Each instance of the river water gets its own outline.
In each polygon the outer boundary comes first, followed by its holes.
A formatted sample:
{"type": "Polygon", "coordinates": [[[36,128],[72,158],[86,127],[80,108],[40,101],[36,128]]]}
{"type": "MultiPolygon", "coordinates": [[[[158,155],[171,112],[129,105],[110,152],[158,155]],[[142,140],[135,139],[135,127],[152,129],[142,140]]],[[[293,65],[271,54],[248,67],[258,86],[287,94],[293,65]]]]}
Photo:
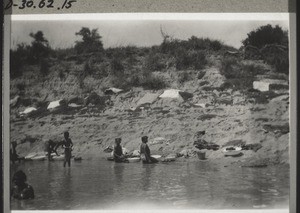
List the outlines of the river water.
{"type": "Polygon", "coordinates": [[[161,209],[166,208],[180,209],[195,208],[217,209],[224,208],[284,208],[288,206],[289,196],[289,167],[285,166],[258,168],[226,167],[207,161],[193,161],[162,163],[151,165],[144,165],[140,163],[117,163],[101,159],[76,161],[72,161],[71,168],[64,168],[61,161],[51,162],[46,161],[34,162],[25,162],[11,166],[12,173],[21,168],[27,175],[28,183],[32,185],[35,191],[35,199],[23,201],[11,200],[11,210],[37,210],[102,209],[112,209],[157,208],[161,209]]]}

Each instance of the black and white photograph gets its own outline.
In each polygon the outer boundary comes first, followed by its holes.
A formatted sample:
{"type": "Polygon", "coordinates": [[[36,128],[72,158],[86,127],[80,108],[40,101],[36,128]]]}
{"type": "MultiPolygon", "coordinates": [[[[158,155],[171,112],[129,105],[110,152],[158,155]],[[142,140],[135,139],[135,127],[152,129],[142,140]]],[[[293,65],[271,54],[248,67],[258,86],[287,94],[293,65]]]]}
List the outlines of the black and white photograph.
{"type": "Polygon", "coordinates": [[[249,14],[142,14],[83,14],[13,15],[11,22],[11,36],[9,69],[10,81],[9,95],[10,141],[10,176],[9,185],[11,210],[115,210],[154,209],[218,210],[222,209],[277,210],[288,212],[290,197],[290,83],[289,59],[290,39],[289,17],[287,13],[249,14]]]}

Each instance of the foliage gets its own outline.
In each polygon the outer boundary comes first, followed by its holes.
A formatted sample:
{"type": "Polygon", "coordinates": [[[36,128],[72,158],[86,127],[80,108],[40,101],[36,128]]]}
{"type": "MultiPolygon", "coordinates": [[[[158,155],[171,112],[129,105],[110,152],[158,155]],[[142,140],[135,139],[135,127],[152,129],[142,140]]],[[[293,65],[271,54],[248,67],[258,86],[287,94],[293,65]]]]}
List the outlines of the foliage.
{"type": "Polygon", "coordinates": [[[29,52],[28,50],[29,46],[24,44],[19,44],[16,50],[10,50],[10,76],[11,78],[15,78],[21,76],[23,72],[22,68],[27,58],[28,52],[29,52]]]}
{"type": "Polygon", "coordinates": [[[118,57],[114,57],[110,62],[110,66],[111,72],[112,75],[118,77],[122,77],[124,74],[124,67],[121,61],[118,57]]]}
{"type": "Polygon", "coordinates": [[[167,84],[164,78],[157,76],[156,76],[151,73],[147,75],[144,75],[142,80],[140,84],[145,89],[157,90],[166,88],[167,86],[167,84]]]}
{"type": "Polygon", "coordinates": [[[95,52],[99,52],[103,51],[103,45],[101,39],[102,37],[97,33],[98,29],[94,29],[90,30],[90,29],[86,27],[82,27],[80,31],[75,33],[76,36],[81,36],[82,38],[82,40],[80,41],[76,41],[75,47],[74,47],[77,53],[79,54],[95,52]]]}
{"type": "Polygon", "coordinates": [[[243,90],[244,89],[251,88],[254,80],[255,76],[259,74],[263,74],[265,71],[263,68],[258,65],[252,64],[243,64],[239,62],[236,58],[232,57],[225,57],[221,62],[221,66],[220,73],[226,77],[226,81],[225,82],[220,88],[222,90],[230,88],[243,90]]]}
{"type": "Polygon", "coordinates": [[[44,35],[42,31],[37,31],[36,33],[32,33],[28,34],[33,38],[33,40],[29,49],[28,62],[33,64],[40,63],[40,59],[41,60],[48,57],[51,52],[51,48],[49,46],[48,41],[45,37],[44,39],[44,35]]]}
{"type": "Polygon", "coordinates": [[[276,25],[275,27],[271,27],[273,26],[269,24],[260,27],[255,30],[254,30],[247,34],[247,38],[244,40],[242,42],[244,46],[250,45],[255,46],[259,48],[261,48],[267,44],[277,44],[281,45],[288,46],[288,32],[283,30],[280,26],[276,25]]]}
{"type": "Polygon", "coordinates": [[[147,69],[151,71],[159,71],[163,70],[166,66],[163,62],[163,55],[159,53],[155,53],[154,51],[151,51],[145,59],[145,63],[144,65],[145,69],[147,69]]]}

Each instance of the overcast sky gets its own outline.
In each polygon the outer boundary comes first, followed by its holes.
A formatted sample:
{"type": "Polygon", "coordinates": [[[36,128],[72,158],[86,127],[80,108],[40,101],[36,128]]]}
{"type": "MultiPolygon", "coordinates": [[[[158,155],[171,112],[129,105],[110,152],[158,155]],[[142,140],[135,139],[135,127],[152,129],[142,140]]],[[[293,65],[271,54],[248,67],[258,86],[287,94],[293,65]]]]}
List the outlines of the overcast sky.
{"type": "Polygon", "coordinates": [[[288,21],[280,20],[272,21],[266,20],[262,21],[232,20],[219,21],[209,20],[181,20],[179,21],[173,20],[110,20],[82,21],[78,20],[74,21],[70,20],[36,21],[28,21],[13,20],[11,31],[12,32],[11,41],[12,49],[19,43],[30,43],[33,39],[28,35],[32,32],[43,31],[46,39],[48,39],[49,43],[52,48],[64,48],[74,46],[74,41],[81,39],[74,33],[79,31],[82,27],[88,27],[91,29],[97,28],[99,33],[102,37],[104,48],[111,47],[131,45],[140,46],[148,46],[157,45],[162,42],[162,37],[160,31],[160,27],[169,35],[179,39],[187,39],[192,36],[203,37],[208,37],[214,39],[218,39],[229,45],[239,48],[241,45],[241,41],[247,37],[247,33],[263,25],[270,24],[274,26],[277,24],[287,31],[288,27],[288,21]]]}

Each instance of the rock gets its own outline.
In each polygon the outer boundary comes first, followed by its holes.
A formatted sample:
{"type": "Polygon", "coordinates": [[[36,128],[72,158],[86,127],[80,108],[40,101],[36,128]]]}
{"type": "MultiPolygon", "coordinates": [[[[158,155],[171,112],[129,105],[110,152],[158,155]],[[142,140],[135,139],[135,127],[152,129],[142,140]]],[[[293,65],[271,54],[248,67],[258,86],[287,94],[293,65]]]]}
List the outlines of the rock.
{"type": "Polygon", "coordinates": [[[31,107],[27,108],[22,112],[19,113],[21,117],[22,116],[29,115],[35,111],[38,110],[34,107],[31,107]]]}
{"type": "Polygon", "coordinates": [[[20,96],[16,95],[18,96],[16,96],[12,99],[10,101],[10,106],[13,107],[17,105],[20,98],[20,96]]]}

